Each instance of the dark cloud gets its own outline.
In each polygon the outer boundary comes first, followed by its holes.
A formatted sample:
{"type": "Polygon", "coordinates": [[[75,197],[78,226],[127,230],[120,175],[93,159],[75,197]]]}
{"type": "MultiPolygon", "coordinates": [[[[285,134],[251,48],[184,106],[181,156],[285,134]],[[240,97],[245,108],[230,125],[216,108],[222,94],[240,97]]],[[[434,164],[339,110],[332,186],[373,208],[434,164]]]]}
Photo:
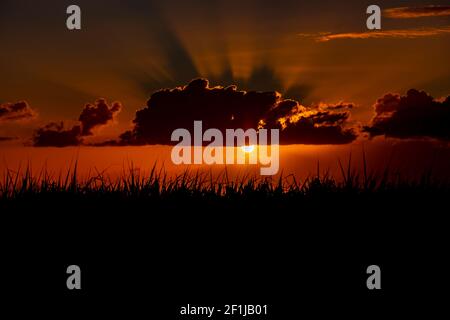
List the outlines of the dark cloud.
{"type": "Polygon", "coordinates": [[[117,102],[113,103],[111,107],[109,107],[104,99],[100,99],[95,102],[95,105],[87,104],[83,110],[78,120],[81,122],[82,131],[80,135],[88,136],[93,134],[92,129],[98,126],[106,124],[113,119],[113,118],[122,108],[121,104],[117,102]]]}
{"type": "Polygon", "coordinates": [[[437,100],[423,91],[412,89],[407,92],[406,96],[402,96],[389,93],[378,99],[374,106],[375,112],[376,113],[369,126],[364,127],[364,131],[369,133],[372,136],[384,135],[388,137],[403,138],[433,138],[447,141],[450,140],[450,95],[441,100],[437,100]]]}
{"type": "Polygon", "coordinates": [[[7,103],[0,105],[0,121],[14,121],[19,120],[30,119],[36,116],[36,112],[29,106],[27,102],[23,101],[15,103],[7,103]]]}
{"type": "Polygon", "coordinates": [[[204,128],[217,128],[223,130],[227,128],[256,128],[259,120],[263,117],[264,113],[277,103],[280,98],[279,94],[275,92],[252,92],[238,91],[236,86],[222,87],[209,87],[209,82],[204,79],[197,79],[182,87],[161,90],[153,94],[147,103],[147,107],[136,112],[136,117],[133,121],[135,125],[132,131],[124,133],[120,139],[126,144],[171,144],[170,139],[172,131],[177,128],[192,128],[194,120],[202,120],[204,128]]]}
{"type": "Polygon", "coordinates": [[[349,111],[333,110],[334,105],[329,108],[325,105],[309,108],[299,105],[297,101],[285,99],[276,91],[239,91],[236,86],[220,87],[210,87],[207,79],[195,79],[185,86],[172,89],[165,89],[154,93],[148,101],[146,107],[136,112],[133,129],[122,134],[119,141],[109,141],[104,144],[111,145],[117,145],[172,144],[170,138],[173,131],[178,128],[192,128],[194,120],[202,120],[204,130],[211,128],[216,128],[223,131],[228,128],[240,128],[245,129],[262,127],[267,128],[278,128],[282,130],[280,135],[282,144],[306,143],[325,144],[348,143],[356,138],[356,133],[351,129],[344,128],[349,116],[349,111]]]}
{"type": "Polygon", "coordinates": [[[349,109],[353,108],[353,104],[348,104],[342,103],[335,105],[322,104],[312,107],[307,107],[300,105],[295,100],[284,100],[271,110],[263,121],[265,127],[276,128],[281,128],[281,144],[346,144],[351,142],[356,139],[358,135],[355,128],[351,127],[348,121],[350,117],[349,109]]]}
{"type": "Polygon", "coordinates": [[[81,136],[81,126],[79,125],[74,126],[70,129],[65,130],[63,122],[59,123],[50,123],[43,127],[36,130],[33,139],[33,145],[37,147],[48,147],[46,146],[60,147],[73,146],[80,145],[82,141],[81,136]]]}
{"type": "Polygon", "coordinates": [[[37,147],[44,147],[48,146],[61,147],[82,145],[83,141],[83,137],[93,135],[93,129],[106,124],[113,119],[115,115],[123,108],[119,102],[114,102],[110,108],[105,99],[98,99],[94,105],[90,104],[87,104],[82,111],[79,118],[80,123],[69,129],[65,129],[63,122],[58,123],[52,122],[43,127],[36,130],[33,136],[33,145],[37,147]]]}

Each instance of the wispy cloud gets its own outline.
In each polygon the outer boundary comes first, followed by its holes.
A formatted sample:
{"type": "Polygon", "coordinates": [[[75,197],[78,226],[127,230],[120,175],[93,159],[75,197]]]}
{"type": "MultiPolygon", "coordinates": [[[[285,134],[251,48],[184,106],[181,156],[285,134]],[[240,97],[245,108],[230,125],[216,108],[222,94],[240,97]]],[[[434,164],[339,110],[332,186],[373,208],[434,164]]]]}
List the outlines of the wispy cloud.
{"type": "Polygon", "coordinates": [[[0,122],[5,121],[14,121],[31,119],[36,116],[36,112],[30,107],[26,101],[21,101],[14,103],[6,103],[0,105],[0,122]]]}
{"type": "Polygon", "coordinates": [[[385,17],[397,19],[404,19],[425,17],[446,16],[450,15],[450,6],[428,5],[430,6],[416,7],[403,7],[391,8],[383,10],[383,14],[385,17]]]}
{"type": "Polygon", "coordinates": [[[442,35],[446,34],[450,34],[450,26],[444,26],[446,27],[428,28],[400,29],[392,30],[369,31],[365,32],[336,33],[334,34],[316,35],[316,41],[323,42],[339,39],[358,39],[381,38],[411,38],[428,37],[442,35]]]}

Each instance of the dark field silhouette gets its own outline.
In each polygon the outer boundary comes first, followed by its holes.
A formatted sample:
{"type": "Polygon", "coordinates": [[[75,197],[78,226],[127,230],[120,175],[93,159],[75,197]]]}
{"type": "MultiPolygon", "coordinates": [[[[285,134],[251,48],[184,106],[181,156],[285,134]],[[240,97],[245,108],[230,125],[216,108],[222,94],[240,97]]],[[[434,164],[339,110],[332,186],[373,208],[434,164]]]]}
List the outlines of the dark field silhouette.
{"type": "Polygon", "coordinates": [[[362,308],[397,306],[399,295],[410,303],[420,303],[423,292],[432,293],[441,283],[441,276],[448,266],[442,253],[447,242],[446,218],[449,183],[429,173],[416,180],[403,179],[386,170],[380,174],[353,171],[349,166],[341,165],[341,178],[319,172],[301,180],[293,176],[282,176],[276,179],[261,179],[253,177],[229,180],[226,172],[213,179],[209,173],[190,172],[171,178],[155,166],[148,176],[141,176],[132,168],[120,179],[112,180],[102,174],[80,181],[75,167],[63,176],[53,177],[44,172],[34,175],[28,169],[22,174],[7,172],[0,186],[0,216],[6,229],[4,242],[8,261],[4,275],[26,275],[31,267],[42,276],[35,280],[30,290],[28,277],[7,277],[7,287],[20,295],[37,290],[42,297],[62,300],[71,309],[74,295],[65,288],[65,268],[72,263],[80,264],[86,281],[77,303],[85,305],[100,298],[121,305],[125,300],[154,306],[152,310],[168,320],[179,305],[192,301],[208,303],[226,303],[230,300],[270,303],[273,309],[270,319],[285,319],[298,312],[299,303],[306,310],[324,313],[323,300],[332,308],[342,308],[348,300],[362,308]],[[378,264],[383,271],[381,292],[369,292],[366,287],[366,267],[372,264],[378,264]],[[152,299],[143,298],[150,294],[152,299]]]}
{"type": "Polygon", "coordinates": [[[377,173],[373,172],[368,173],[365,164],[361,173],[357,172],[351,168],[350,161],[346,168],[340,161],[341,177],[335,177],[326,172],[319,172],[319,165],[316,173],[301,179],[293,175],[280,176],[275,178],[267,178],[248,175],[236,178],[229,178],[226,170],[214,177],[211,172],[191,171],[187,170],[182,174],[170,177],[163,169],[158,169],[156,163],[149,174],[144,176],[130,164],[121,177],[113,179],[103,173],[83,179],[78,177],[76,164],[64,174],[56,177],[43,169],[35,176],[29,167],[22,172],[6,171],[0,184],[0,201],[3,206],[13,206],[42,205],[61,202],[72,202],[76,205],[90,204],[95,205],[145,205],[163,207],[182,208],[186,205],[200,204],[205,208],[220,210],[227,206],[238,205],[267,208],[271,206],[284,208],[292,206],[317,206],[337,204],[351,206],[351,201],[406,201],[410,202],[427,199],[437,199],[450,195],[450,184],[448,179],[433,175],[432,170],[424,173],[418,179],[404,178],[398,174],[393,174],[389,168],[377,173]]]}

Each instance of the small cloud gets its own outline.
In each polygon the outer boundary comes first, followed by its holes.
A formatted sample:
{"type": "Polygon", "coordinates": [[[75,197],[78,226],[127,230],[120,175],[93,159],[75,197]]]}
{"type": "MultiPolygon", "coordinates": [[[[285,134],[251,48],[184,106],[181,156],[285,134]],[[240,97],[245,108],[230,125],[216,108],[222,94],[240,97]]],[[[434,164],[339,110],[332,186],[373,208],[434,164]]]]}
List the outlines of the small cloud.
{"type": "Polygon", "coordinates": [[[115,115],[122,109],[122,105],[118,102],[114,102],[110,108],[105,99],[98,99],[94,105],[90,104],[87,104],[82,111],[79,118],[80,123],[69,129],[65,129],[62,121],[59,123],[52,122],[43,127],[36,130],[33,136],[33,145],[37,147],[46,147],[50,146],[59,147],[74,146],[81,145],[84,137],[93,135],[93,129],[104,125],[113,120],[115,115]]]}
{"type": "Polygon", "coordinates": [[[427,17],[446,16],[450,16],[450,6],[428,5],[430,6],[416,7],[403,7],[391,8],[383,10],[383,15],[388,18],[399,19],[405,19],[427,17]]]}
{"type": "Polygon", "coordinates": [[[82,130],[81,134],[84,136],[88,136],[93,134],[92,130],[96,127],[107,124],[109,121],[113,120],[114,116],[120,112],[123,106],[118,102],[114,102],[111,107],[108,106],[105,99],[98,99],[95,103],[95,105],[87,104],[80,115],[79,119],[78,119],[81,123],[82,130]]]}
{"type": "Polygon", "coordinates": [[[70,129],[64,130],[64,122],[58,123],[52,122],[41,128],[35,131],[33,138],[33,145],[37,147],[58,147],[75,146],[80,145],[82,141],[81,136],[81,126],[78,125],[74,126],[70,129]]]}
{"type": "Polygon", "coordinates": [[[397,94],[389,93],[378,99],[374,106],[375,112],[376,113],[369,126],[364,126],[363,131],[369,133],[371,137],[382,135],[389,137],[404,139],[417,138],[432,138],[446,141],[450,140],[450,101],[450,95],[443,99],[435,99],[423,91],[419,91],[415,89],[410,89],[404,97],[397,94]]]}
{"type": "Polygon", "coordinates": [[[15,103],[7,103],[0,105],[0,121],[15,121],[31,119],[36,116],[36,112],[30,107],[26,101],[22,101],[15,103]]]}
{"type": "Polygon", "coordinates": [[[341,33],[329,34],[316,37],[316,41],[321,42],[326,42],[331,40],[344,39],[358,39],[381,38],[391,38],[408,39],[415,38],[436,36],[450,34],[450,26],[443,26],[445,27],[429,28],[421,28],[405,29],[387,30],[371,31],[363,32],[341,33]]]}

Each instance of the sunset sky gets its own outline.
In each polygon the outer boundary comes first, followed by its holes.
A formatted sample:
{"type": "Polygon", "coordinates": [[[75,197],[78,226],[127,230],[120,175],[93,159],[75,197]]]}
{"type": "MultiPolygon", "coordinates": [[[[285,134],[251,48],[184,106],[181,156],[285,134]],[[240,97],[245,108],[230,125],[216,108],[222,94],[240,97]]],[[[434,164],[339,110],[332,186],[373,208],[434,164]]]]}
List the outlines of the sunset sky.
{"type": "Polygon", "coordinates": [[[144,163],[154,159],[161,149],[139,145],[162,144],[173,127],[193,122],[191,117],[202,115],[213,125],[226,127],[231,115],[240,126],[254,127],[261,118],[275,126],[279,118],[287,119],[287,124],[282,162],[289,171],[298,171],[298,157],[303,156],[302,168],[313,168],[318,159],[330,163],[364,144],[371,154],[373,162],[384,163],[392,147],[398,145],[413,163],[425,167],[437,157],[443,164],[435,166],[444,172],[449,155],[450,121],[450,78],[450,4],[446,1],[359,1],[243,0],[87,1],[49,1],[1,0],[0,5],[0,151],[2,166],[15,166],[17,162],[38,159],[42,163],[50,151],[64,166],[76,152],[92,154],[86,166],[108,167],[108,160],[118,163],[128,156],[137,157],[144,163]],[[70,31],[66,28],[66,8],[71,4],[80,5],[82,12],[82,30],[70,31]],[[382,12],[382,30],[366,30],[366,7],[372,4],[380,5],[382,12]],[[48,149],[48,129],[57,132],[59,141],[70,139],[70,148],[48,149]],[[280,96],[248,96],[248,91],[280,92],[280,96]],[[150,100],[155,91],[180,87],[181,93],[168,92],[150,100]],[[205,78],[210,82],[188,84],[195,78],[205,78]],[[220,86],[217,99],[210,90],[215,86],[220,86]],[[205,108],[215,103],[216,109],[204,113],[205,108]],[[80,152],[78,145],[98,145],[88,147],[80,152]],[[237,85],[232,93],[224,88],[237,85]],[[240,91],[247,93],[242,100],[240,91]],[[63,121],[65,127],[57,127],[63,121]]]}

